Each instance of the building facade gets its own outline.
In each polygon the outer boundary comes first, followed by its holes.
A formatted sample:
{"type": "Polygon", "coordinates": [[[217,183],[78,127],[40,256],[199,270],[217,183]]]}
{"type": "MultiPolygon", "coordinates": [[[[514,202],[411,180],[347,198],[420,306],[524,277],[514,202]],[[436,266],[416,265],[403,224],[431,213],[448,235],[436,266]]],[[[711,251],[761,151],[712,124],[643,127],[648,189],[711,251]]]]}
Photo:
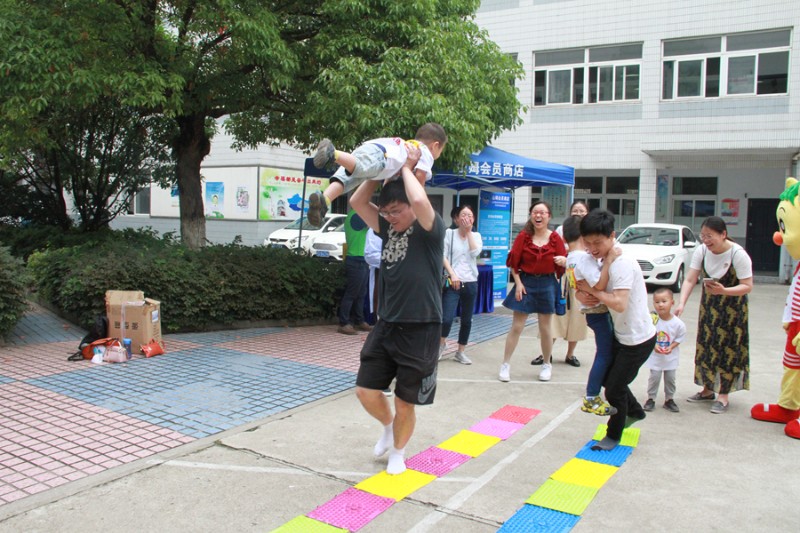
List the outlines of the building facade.
{"type": "MultiPolygon", "coordinates": [[[[576,168],[574,197],[616,213],[620,230],[632,222],[672,222],[698,229],[705,216],[718,215],[727,221],[730,236],[749,249],[756,271],[775,272],[781,269],[780,250],[770,242],[777,225],[774,212],[786,177],[797,174],[797,161],[800,156],[800,36],[795,30],[800,22],[800,2],[789,0],[732,1],[636,0],[484,0],[476,19],[503,51],[516,56],[527,73],[517,84],[521,101],[527,106],[523,125],[495,140],[496,147],[526,156],[570,165],[576,168]]],[[[528,190],[516,192],[514,221],[523,221],[532,198],[528,190]]],[[[566,216],[564,202],[555,202],[554,217],[566,216]]]]}

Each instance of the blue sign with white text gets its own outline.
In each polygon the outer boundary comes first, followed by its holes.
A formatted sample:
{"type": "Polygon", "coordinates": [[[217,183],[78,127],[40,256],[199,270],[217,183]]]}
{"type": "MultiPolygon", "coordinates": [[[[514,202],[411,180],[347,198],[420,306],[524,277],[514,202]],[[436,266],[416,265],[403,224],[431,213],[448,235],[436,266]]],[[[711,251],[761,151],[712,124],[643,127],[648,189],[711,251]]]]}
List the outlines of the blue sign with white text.
{"type": "Polygon", "coordinates": [[[483,242],[483,252],[481,256],[485,262],[493,266],[493,299],[497,300],[505,298],[507,289],[508,271],[506,264],[506,260],[509,250],[509,238],[511,227],[511,194],[503,192],[480,191],[479,219],[478,226],[483,242]]]}

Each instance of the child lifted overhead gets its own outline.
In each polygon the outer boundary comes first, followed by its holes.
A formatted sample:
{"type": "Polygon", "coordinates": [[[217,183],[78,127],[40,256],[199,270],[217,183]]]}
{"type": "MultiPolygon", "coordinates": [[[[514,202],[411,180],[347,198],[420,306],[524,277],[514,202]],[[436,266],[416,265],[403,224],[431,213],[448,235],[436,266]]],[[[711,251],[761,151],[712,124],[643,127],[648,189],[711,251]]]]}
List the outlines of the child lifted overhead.
{"type": "Polygon", "coordinates": [[[315,167],[324,168],[334,163],[340,165],[330,180],[330,184],[323,192],[316,191],[310,195],[307,217],[310,223],[316,226],[321,226],[322,221],[332,201],[343,194],[351,191],[366,180],[385,180],[397,176],[407,158],[406,142],[413,143],[423,152],[413,171],[415,176],[423,186],[426,181],[431,179],[433,162],[440,156],[448,140],[444,127],[436,123],[428,123],[418,128],[414,141],[406,141],[398,137],[373,139],[361,144],[351,153],[336,150],[330,139],[323,139],[318,145],[313,160],[315,167]]]}

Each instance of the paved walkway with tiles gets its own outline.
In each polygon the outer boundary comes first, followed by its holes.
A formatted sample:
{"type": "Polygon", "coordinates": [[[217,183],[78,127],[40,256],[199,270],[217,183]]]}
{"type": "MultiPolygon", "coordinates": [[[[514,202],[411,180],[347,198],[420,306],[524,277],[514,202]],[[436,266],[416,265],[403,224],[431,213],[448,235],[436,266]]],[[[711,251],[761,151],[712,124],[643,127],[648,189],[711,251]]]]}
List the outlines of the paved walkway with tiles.
{"type": "MultiPolygon", "coordinates": [[[[167,354],[149,359],[137,354],[128,363],[95,365],[88,361],[66,361],[86,332],[33,304],[0,351],[0,506],[67,483],[342,392],[354,386],[358,355],[366,334],[351,336],[336,334],[336,326],[328,325],[295,328],[278,327],[165,336],[167,354]]],[[[471,339],[475,344],[507,333],[511,316],[499,314],[475,315],[471,339]]],[[[454,350],[458,326],[456,322],[450,342],[454,350]]]]}
{"type": "MultiPolygon", "coordinates": [[[[336,335],[334,326],[275,328],[168,336],[168,354],[123,364],[99,366],[65,361],[81,334],[53,317],[51,329],[64,335],[36,343],[36,327],[0,350],[0,533],[30,531],[139,533],[143,531],[268,532],[322,512],[329,503],[356,490],[384,492],[386,457],[374,458],[372,449],[381,429],[352,392],[357,354],[365,336],[336,335]]],[[[541,510],[570,515],[574,533],[605,531],[703,531],[735,528],[741,532],[796,531],[799,514],[795,507],[775,507],[784,495],[800,491],[800,480],[793,462],[800,441],[786,437],[781,424],[766,424],[749,418],[752,404],[776,399],[782,375],[781,359],[786,336],[779,324],[787,287],[757,284],[750,296],[751,390],[732,393],[730,409],[723,415],[709,414],[709,406],[685,401],[695,391],[693,362],[699,295],[693,295],[684,314],[689,339],[681,347],[677,397],[680,414],[658,407],[634,428],[641,430],[636,450],[588,501],[583,483],[592,479],[575,466],[597,471],[584,447],[605,420],[579,410],[595,346],[587,338],[574,351],[583,364],[578,368],[564,364],[565,342],[557,341],[551,382],[540,382],[530,360],[540,352],[535,325],[523,331],[507,384],[496,379],[510,316],[500,312],[477,317],[473,346],[466,351],[474,364],[462,366],[450,358],[439,364],[435,405],[419,408],[414,435],[407,447],[406,458],[434,457],[431,447],[453,451],[453,441],[494,428],[485,419],[509,405],[540,412],[509,438],[462,462],[457,469],[409,492],[401,475],[388,486],[396,502],[364,524],[358,533],[489,533],[499,530],[554,530],[541,510]]],[[[649,373],[642,370],[630,388],[643,401],[649,373]]],[[[343,508],[350,514],[374,509],[348,503],[343,508]]],[[[419,463],[411,459],[411,480],[419,463]]]]}

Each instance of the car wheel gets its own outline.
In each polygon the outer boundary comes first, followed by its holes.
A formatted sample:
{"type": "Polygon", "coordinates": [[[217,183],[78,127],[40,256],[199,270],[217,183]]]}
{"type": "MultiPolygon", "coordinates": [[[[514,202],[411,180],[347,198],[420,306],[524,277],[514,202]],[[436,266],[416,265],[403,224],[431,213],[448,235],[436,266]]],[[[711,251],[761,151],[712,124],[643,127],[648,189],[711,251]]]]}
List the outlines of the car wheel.
{"type": "Polygon", "coordinates": [[[680,292],[684,281],[684,269],[683,264],[679,269],[677,275],[676,280],[672,287],[673,292],[680,292]]]}

